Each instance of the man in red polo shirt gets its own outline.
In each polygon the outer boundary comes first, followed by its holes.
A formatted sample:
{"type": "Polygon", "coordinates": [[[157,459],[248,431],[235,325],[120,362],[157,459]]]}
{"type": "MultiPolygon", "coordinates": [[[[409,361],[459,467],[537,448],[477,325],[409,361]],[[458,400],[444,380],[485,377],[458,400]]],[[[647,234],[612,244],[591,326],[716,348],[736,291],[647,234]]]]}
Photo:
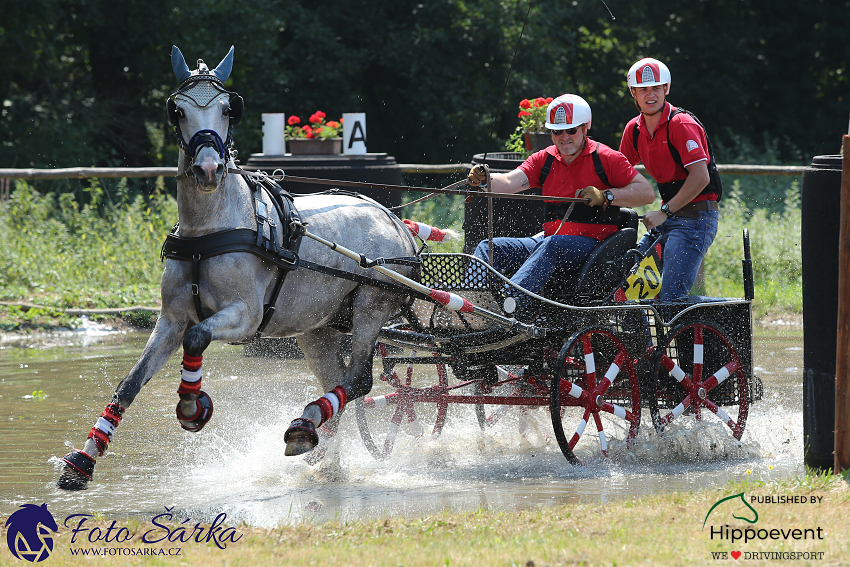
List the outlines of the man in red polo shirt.
{"type": "MultiPolygon", "coordinates": [[[[513,274],[510,281],[537,294],[555,270],[579,270],[597,243],[618,229],[619,207],[634,207],[652,203],[654,194],[647,180],[632,167],[622,154],[587,137],[592,115],[588,103],[578,95],[564,94],[548,104],[546,127],[550,132],[553,145],[534,153],[516,169],[508,173],[491,175],[481,164],[473,167],[468,177],[469,183],[497,193],[515,193],[534,187],[542,187],[543,196],[582,197],[589,199],[587,203],[548,202],[543,235],[521,238],[500,237],[494,239],[493,267],[502,273],[513,274]]],[[[490,257],[488,241],[481,241],[475,252],[476,256],[486,260],[490,257]]]]}
{"type": "MultiPolygon", "coordinates": [[[[641,162],[658,185],[662,201],[660,210],[647,212],[642,220],[647,230],[658,229],[663,235],[663,257],[662,280],[659,299],[667,301],[687,296],[691,290],[704,257],[715,237],[718,226],[718,202],[722,189],[705,130],[691,114],[676,108],[665,100],[670,90],[671,76],[668,68],[656,59],[644,58],[629,69],[627,81],[631,94],[640,113],[626,125],[619,149],[633,166],[641,162]]],[[[645,249],[654,238],[647,233],[638,246],[645,249]]]]}

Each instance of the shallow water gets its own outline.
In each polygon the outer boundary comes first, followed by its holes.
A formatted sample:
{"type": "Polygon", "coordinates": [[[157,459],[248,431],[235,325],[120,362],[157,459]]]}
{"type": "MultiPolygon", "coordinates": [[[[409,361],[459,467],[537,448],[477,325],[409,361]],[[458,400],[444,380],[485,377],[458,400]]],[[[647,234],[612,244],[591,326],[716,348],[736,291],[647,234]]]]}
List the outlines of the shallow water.
{"type": "Polygon", "coordinates": [[[614,444],[607,459],[586,432],[576,451],[584,466],[570,466],[552,438],[548,408],[533,408],[525,415],[527,435],[518,435],[519,409],[510,409],[495,426],[480,431],[472,406],[452,406],[442,436],[417,440],[401,434],[389,459],[376,462],[362,444],[353,411],[344,413],[339,435],[320,465],[308,465],[303,457],[284,458],[283,434],[292,419],[321,392],[303,362],[244,357],[241,347],[213,344],[204,355],[204,388],[213,396],[215,416],[202,432],[193,435],[180,429],[174,417],[180,362],[178,355],[143,389],[121,423],[108,455],[98,460],[94,481],[85,492],[66,492],[54,488],[61,467],[57,457],[82,443],[120,380],[134,364],[148,336],[136,334],[113,334],[91,329],[20,342],[0,342],[0,431],[5,447],[0,459],[0,515],[8,515],[24,503],[46,503],[55,516],[101,512],[108,518],[137,517],[150,518],[174,506],[198,521],[226,511],[228,523],[240,521],[263,527],[302,521],[347,520],[384,515],[418,516],[445,509],[461,510],[481,508],[513,510],[571,502],[625,499],[652,493],[693,490],[744,478],[783,478],[802,472],[802,332],[756,335],[755,366],[765,385],[765,399],[752,405],[743,440],[738,442],[714,421],[707,425],[687,423],[658,436],[644,423],[636,447],[629,451],[614,444]]]}

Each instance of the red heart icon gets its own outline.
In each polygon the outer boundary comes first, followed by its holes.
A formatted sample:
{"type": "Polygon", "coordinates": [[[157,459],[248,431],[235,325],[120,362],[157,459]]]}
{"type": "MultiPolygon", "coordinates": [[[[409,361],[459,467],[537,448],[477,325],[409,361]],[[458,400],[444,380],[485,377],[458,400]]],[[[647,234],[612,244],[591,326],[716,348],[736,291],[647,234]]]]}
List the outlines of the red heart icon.
{"type": "Polygon", "coordinates": [[[739,551],[733,551],[732,550],[731,555],[735,560],[738,560],[741,555],[741,552],[739,551]]]}

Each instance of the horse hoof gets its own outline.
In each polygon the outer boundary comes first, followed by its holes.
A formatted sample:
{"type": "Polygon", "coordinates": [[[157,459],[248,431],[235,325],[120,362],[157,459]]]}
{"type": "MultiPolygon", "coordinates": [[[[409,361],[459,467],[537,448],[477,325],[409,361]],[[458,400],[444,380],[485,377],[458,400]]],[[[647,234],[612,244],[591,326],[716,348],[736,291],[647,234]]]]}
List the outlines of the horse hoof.
{"type": "Polygon", "coordinates": [[[180,423],[181,427],[185,430],[193,432],[197,432],[201,430],[211,418],[213,411],[213,406],[210,396],[203,391],[199,391],[196,401],[196,412],[193,416],[189,417],[184,416],[180,409],[180,403],[178,403],[176,410],[177,419],[180,423]]]}
{"type": "Polygon", "coordinates": [[[285,456],[295,456],[303,454],[313,449],[319,442],[314,423],[308,419],[298,418],[291,423],[284,436],[284,440],[286,443],[285,456]]]}
{"type": "Polygon", "coordinates": [[[77,450],[73,450],[66,455],[61,459],[66,465],[60,477],[57,481],[57,487],[64,490],[86,490],[88,482],[92,480],[93,472],[95,463],[94,459],[84,452],[77,450]]]}

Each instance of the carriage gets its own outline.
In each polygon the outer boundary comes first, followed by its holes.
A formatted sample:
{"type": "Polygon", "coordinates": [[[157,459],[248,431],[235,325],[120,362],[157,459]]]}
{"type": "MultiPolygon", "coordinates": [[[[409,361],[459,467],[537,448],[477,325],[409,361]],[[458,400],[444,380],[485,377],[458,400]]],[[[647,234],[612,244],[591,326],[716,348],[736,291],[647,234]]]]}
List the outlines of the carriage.
{"type": "Polygon", "coordinates": [[[633,210],[622,209],[620,230],[598,244],[580,271],[555,275],[538,296],[516,286],[478,257],[464,254],[423,253],[420,282],[432,288],[457,294],[490,311],[509,315],[514,306],[512,295],[525,294],[531,307],[523,315],[532,332],[445,307],[436,302],[417,298],[407,303],[401,314],[381,331],[375,357],[377,381],[370,395],[356,401],[356,418],[364,444],[376,459],[387,458],[400,436],[440,435],[451,405],[472,405],[482,430],[495,423],[509,407],[548,407],[557,444],[569,462],[579,464],[574,450],[589,426],[595,428],[598,447],[606,457],[611,444],[632,445],[643,426],[660,431],[684,415],[700,421],[717,421],[738,441],[743,435],[750,404],[762,397],[762,383],[752,370],[752,276],[748,232],[743,230],[745,298],[690,297],[670,302],[644,298],[660,285],[657,266],[636,249],[637,217],[633,210]],[[630,300],[621,291],[630,286],[634,291],[630,300]]]}

